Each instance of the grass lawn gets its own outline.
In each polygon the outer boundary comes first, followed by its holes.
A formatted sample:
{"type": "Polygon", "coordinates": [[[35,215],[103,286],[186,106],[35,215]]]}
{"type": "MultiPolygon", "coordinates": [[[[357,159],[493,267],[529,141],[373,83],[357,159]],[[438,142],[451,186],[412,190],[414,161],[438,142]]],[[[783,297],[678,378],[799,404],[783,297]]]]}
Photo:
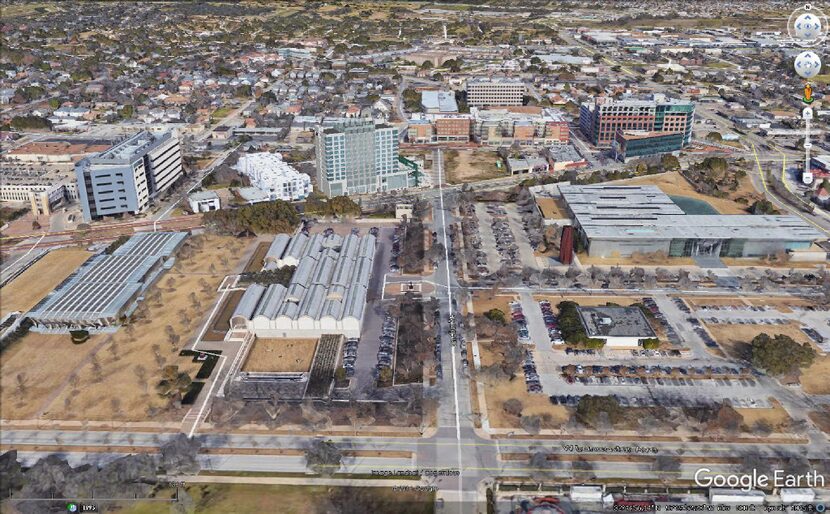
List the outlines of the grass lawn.
{"type": "Polygon", "coordinates": [[[242,369],[249,372],[309,372],[317,344],[317,339],[256,339],[247,357],[242,369]]]}
{"type": "MultiPolygon", "coordinates": [[[[233,237],[197,236],[203,238],[203,247],[190,258],[178,260],[173,270],[166,272],[154,287],[162,291],[159,303],[147,301],[147,317],[134,323],[132,334],[123,326],[114,335],[96,336],[81,345],[73,345],[68,336],[47,336],[31,333],[4,352],[0,369],[3,379],[3,401],[3,418],[24,419],[41,410],[44,418],[65,420],[82,418],[97,421],[147,421],[147,407],[162,408],[168,402],[155,394],[153,389],[162,376],[152,348],[158,344],[163,364],[178,365],[180,370],[195,375],[201,365],[178,355],[178,350],[188,345],[216,300],[215,290],[221,280],[230,270],[234,262],[226,257],[244,254],[244,242],[233,237]],[[24,392],[25,406],[17,409],[16,374],[25,369],[32,385],[24,392]],[[167,325],[181,338],[175,347],[169,343],[165,334],[167,325]],[[69,377],[74,371],[79,378],[77,390],[72,387],[69,377]],[[135,367],[143,368],[146,379],[142,383],[135,367]],[[199,284],[203,279],[209,286],[207,291],[199,284]],[[195,294],[198,304],[194,304],[190,297],[191,292],[195,294]],[[31,362],[39,362],[38,367],[32,367],[31,362]],[[90,359],[94,351],[96,360],[90,359]]],[[[177,410],[169,409],[153,415],[153,421],[179,421],[186,411],[187,407],[177,410]]]]}
{"type": "Polygon", "coordinates": [[[227,106],[216,109],[211,115],[214,120],[220,120],[226,117],[234,110],[232,107],[227,106]]]}
{"type": "Polygon", "coordinates": [[[2,302],[0,302],[0,317],[9,312],[18,311],[24,312],[29,310],[64,280],[93,254],[85,250],[76,248],[62,248],[51,251],[1,290],[2,302]]]}
{"type": "MultiPolygon", "coordinates": [[[[242,514],[277,513],[284,514],[305,514],[311,512],[325,512],[327,499],[334,494],[344,494],[336,487],[314,486],[228,484],[194,484],[186,487],[187,494],[191,496],[195,505],[195,512],[202,514],[223,514],[227,513],[242,514]]],[[[374,512],[395,512],[399,514],[430,514],[434,512],[434,493],[411,491],[398,491],[391,488],[363,488],[350,491],[363,498],[370,497],[379,509],[374,512]]],[[[129,504],[116,511],[122,514],[151,514],[171,512],[170,504],[163,502],[155,502],[144,501],[129,504]]],[[[165,488],[157,494],[158,498],[174,497],[174,491],[165,488]]]]}

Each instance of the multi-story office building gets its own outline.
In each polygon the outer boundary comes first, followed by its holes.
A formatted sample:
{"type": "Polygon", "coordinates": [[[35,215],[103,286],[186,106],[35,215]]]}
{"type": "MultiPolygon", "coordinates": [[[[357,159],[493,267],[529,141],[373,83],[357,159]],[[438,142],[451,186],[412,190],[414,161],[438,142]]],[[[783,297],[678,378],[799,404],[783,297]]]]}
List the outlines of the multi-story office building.
{"type": "Polygon", "coordinates": [[[436,117],[434,121],[435,129],[435,140],[439,142],[469,142],[470,138],[471,124],[471,118],[467,115],[446,115],[448,116],[436,117]]]}
{"type": "Polygon", "coordinates": [[[523,82],[511,80],[468,80],[466,85],[467,95],[467,104],[472,107],[489,106],[518,106],[522,105],[524,95],[526,90],[523,82]]]}
{"type": "Polygon", "coordinates": [[[34,215],[49,215],[55,206],[59,205],[65,200],[70,202],[78,200],[78,191],[73,168],[71,164],[57,163],[41,163],[6,161],[0,167],[0,201],[16,204],[29,204],[34,215]]]}
{"type": "Polygon", "coordinates": [[[145,211],[156,197],[165,191],[181,177],[183,172],[179,141],[172,133],[154,134],[146,131],[142,131],[118,143],[108,150],[81,160],[75,167],[78,185],[78,192],[85,220],[89,221],[103,217],[128,213],[137,214],[145,211]]]}
{"type": "Polygon", "coordinates": [[[569,129],[567,121],[556,110],[531,107],[511,107],[499,109],[471,109],[474,119],[472,130],[475,139],[483,145],[496,146],[509,146],[515,143],[524,146],[567,144],[569,140],[569,129]]]}
{"type": "Polygon", "coordinates": [[[615,140],[618,130],[627,131],[660,132],[678,132],[683,134],[683,146],[690,144],[695,107],[693,103],[668,99],[663,95],[657,94],[650,100],[635,100],[631,99],[617,100],[605,97],[595,98],[593,102],[583,103],[580,110],[580,129],[595,146],[609,148],[615,140]]]}
{"type": "Polygon", "coordinates": [[[615,158],[624,162],[643,157],[668,153],[680,152],[684,145],[684,132],[647,132],[618,130],[613,146],[615,158]]]}
{"type": "Polygon", "coordinates": [[[357,119],[324,120],[324,125],[317,130],[316,147],[318,182],[323,193],[329,196],[356,194],[393,190],[408,187],[408,172],[400,167],[399,158],[398,128],[385,125],[377,125],[371,120],[357,119]]]}

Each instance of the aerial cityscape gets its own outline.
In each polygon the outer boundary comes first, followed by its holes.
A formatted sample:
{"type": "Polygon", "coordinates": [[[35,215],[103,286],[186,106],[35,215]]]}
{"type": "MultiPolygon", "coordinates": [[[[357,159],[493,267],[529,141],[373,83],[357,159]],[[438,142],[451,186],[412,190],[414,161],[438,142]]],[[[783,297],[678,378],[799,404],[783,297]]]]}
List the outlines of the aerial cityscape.
{"type": "Polygon", "coordinates": [[[490,514],[700,511],[823,513],[830,502],[830,112],[829,4],[763,0],[656,1],[454,0],[63,2],[0,0],[0,513],[317,513],[490,514]]]}

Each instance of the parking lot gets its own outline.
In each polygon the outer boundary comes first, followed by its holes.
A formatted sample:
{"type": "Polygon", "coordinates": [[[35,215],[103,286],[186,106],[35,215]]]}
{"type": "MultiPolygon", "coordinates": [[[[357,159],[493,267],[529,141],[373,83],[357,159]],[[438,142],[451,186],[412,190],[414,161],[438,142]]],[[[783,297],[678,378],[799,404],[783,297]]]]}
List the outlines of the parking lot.
{"type": "Polygon", "coordinates": [[[654,296],[652,314],[656,309],[663,321],[675,334],[680,343],[677,348],[656,350],[634,349],[566,350],[552,341],[556,320],[555,306],[547,312],[544,303],[537,302],[530,293],[520,295],[521,308],[531,341],[536,344],[533,352],[535,371],[544,394],[556,397],[550,401],[559,401],[561,396],[577,397],[586,394],[607,394],[619,396],[623,405],[657,405],[692,406],[727,400],[736,406],[751,408],[767,408],[770,392],[750,369],[717,357],[706,351],[706,344],[711,338],[699,322],[695,325],[688,319],[695,319],[695,312],[685,303],[666,296],[654,296]]]}

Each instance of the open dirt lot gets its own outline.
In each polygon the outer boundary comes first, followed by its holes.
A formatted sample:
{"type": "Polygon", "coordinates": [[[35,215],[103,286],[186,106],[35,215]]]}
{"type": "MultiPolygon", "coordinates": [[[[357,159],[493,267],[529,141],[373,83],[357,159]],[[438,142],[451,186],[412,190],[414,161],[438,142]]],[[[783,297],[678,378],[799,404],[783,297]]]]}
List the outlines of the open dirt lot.
{"type": "Polygon", "coordinates": [[[242,369],[249,372],[309,372],[318,340],[314,339],[257,339],[253,344],[242,369]]]}
{"type": "Polygon", "coordinates": [[[540,209],[544,218],[553,219],[562,219],[567,218],[566,208],[553,198],[540,197],[535,200],[540,209]]]}
{"type": "Polygon", "coordinates": [[[669,195],[686,196],[707,202],[721,214],[746,214],[747,206],[736,202],[732,198],[754,196],[759,196],[754,190],[748,177],[742,181],[737,191],[731,194],[731,198],[718,198],[701,194],[695,191],[689,182],[677,172],[669,172],[664,174],[640,177],[625,181],[625,185],[641,185],[650,184],[658,186],[663,192],[669,195]]]}
{"type": "Polygon", "coordinates": [[[0,317],[9,312],[18,311],[25,312],[35,306],[46,294],[50,292],[73,272],[93,254],[85,250],[76,248],[61,248],[51,251],[10,283],[0,290],[0,296],[2,300],[0,308],[0,317]]]}
{"type": "Polygon", "coordinates": [[[494,150],[449,150],[444,153],[444,162],[447,174],[447,181],[451,184],[457,184],[509,176],[504,164],[499,170],[495,163],[501,160],[494,150]]]}
{"type": "MultiPolygon", "coordinates": [[[[551,422],[543,428],[551,428],[566,423],[570,417],[570,410],[562,406],[555,406],[550,403],[546,394],[534,394],[528,393],[520,371],[512,381],[503,380],[493,383],[479,383],[479,387],[483,387],[490,424],[494,428],[518,428],[517,420],[503,410],[503,405],[506,400],[513,398],[520,400],[524,406],[523,415],[542,415],[547,414],[551,416],[551,422]]],[[[481,362],[483,367],[497,362],[500,358],[496,352],[492,351],[490,343],[479,343],[481,362]]]]}
{"type": "MultiPolygon", "coordinates": [[[[168,402],[153,391],[160,378],[163,365],[178,365],[180,370],[194,376],[200,365],[178,355],[179,350],[189,345],[216,301],[216,287],[236,263],[227,256],[242,255],[249,240],[215,236],[198,236],[187,239],[188,244],[197,244],[192,256],[180,256],[174,269],[162,275],[159,282],[148,290],[140,318],[133,322],[132,328],[121,327],[116,334],[96,336],[81,345],[73,345],[67,335],[48,340],[55,349],[46,351],[42,334],[30,334],[4,352],[0,372],[5,380],[15,381],[19,369],[32,373],[32,385],[25,393],[24,400],[30,406],[6,415],[6,407],[19,400],[3,401],[3,418],[26,419],[36,412],[48,419],[74,419],[82,412],[85,419],[100,421],[146,421],[150,416],[155,421],[179,421],[189,408],[165,408],[168,402]],[[50,359],[55,356],[47,377],[39,378],[44,369],[31,363],[50,359]],[[173,345],[168,337],[169,330],[179,337],[173,345]],[[74,373],[79,379],[73,384],[69,377],[74,373]],[[18,345],[23,348],[13,352],[18,345]]],[[[3,387],[2,400],[15,393],[14,387],[3,387]]]]}

